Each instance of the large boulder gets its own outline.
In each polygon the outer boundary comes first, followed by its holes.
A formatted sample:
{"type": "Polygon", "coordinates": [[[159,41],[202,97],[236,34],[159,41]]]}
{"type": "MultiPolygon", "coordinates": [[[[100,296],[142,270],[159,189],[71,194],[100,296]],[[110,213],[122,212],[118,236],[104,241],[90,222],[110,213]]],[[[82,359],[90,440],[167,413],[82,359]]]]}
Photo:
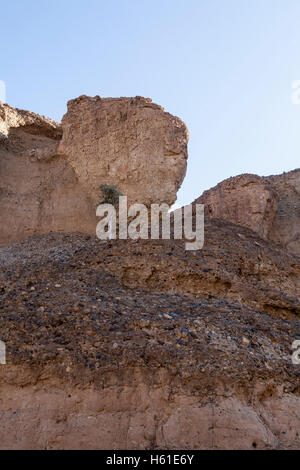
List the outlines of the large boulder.
{"type": "Polygon", "coordinates": [[[68,103],[68,111],[62,121],[63,137],[59,147],[59,153],[63,155],[73,169],[79,181],[91,198],[96,199],[99,192],[99,184],[104,183],[116,185],[128,198],[129,203],[136,202],[147,204],[164,202],[172,205],[176,199],[176,195],[186,173],[188,132],[185,124],[178,118],[164,112],[163,108],[142,97],[130,98],[111,98],[103,99],[98,96],[93,98],[82,96],[68,103]]]}
{"type": "Polygon", "coordinates": [[[99,185],[103,183],[114,184],[129,198],[129,202],[153,203],[165,202],[172,204],[176,198],[176,193],[185,175],[187,155],[187,129],[180,119],[165,113],[161,107],[144,98],[106,99],[82,97],[70,102],[62,125],[34,113],[13,108],[0,102],[0,245],[21,240],[35,234],[54,232],[72,232],[95,233],[97,223],[96,208],[100,193],[99,185]]]}

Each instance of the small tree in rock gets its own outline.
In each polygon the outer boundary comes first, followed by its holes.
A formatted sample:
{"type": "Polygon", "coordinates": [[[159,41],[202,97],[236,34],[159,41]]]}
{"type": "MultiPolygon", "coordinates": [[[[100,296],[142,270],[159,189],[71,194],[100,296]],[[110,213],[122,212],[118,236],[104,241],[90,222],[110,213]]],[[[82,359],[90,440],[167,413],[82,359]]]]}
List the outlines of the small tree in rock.
{"type": "MultiPolygon", "coordinates": [[[[112,205],[115,209],[119,209],[119,196],[123,196],[122,192],[118,190],[118,188],[114,185],[101,184],[99,187],[100,187],[101,191],[101,196],[98,205],[104,204],[108,204],[112,205]]],[[[112,215],[110,215],[109,218],[109,238],[112,238],[113,231],[113,222],[112,215]]],[[[118,230],[118,214],[116,213],[115,215],[116,219],[114,223],[116,223],[116,230],[118,230]]]]}
{"type": "Polygon", "coordinates": [[[99,204],[110,204],[114,206],[116,208],[118,208],[119,204],[119,196],[123,196],[122,192],[118,190],[118,188],[114,185],[101,184],[99,187],[100,187],[101,191],[101,197],[99,201],[99,204]]]}

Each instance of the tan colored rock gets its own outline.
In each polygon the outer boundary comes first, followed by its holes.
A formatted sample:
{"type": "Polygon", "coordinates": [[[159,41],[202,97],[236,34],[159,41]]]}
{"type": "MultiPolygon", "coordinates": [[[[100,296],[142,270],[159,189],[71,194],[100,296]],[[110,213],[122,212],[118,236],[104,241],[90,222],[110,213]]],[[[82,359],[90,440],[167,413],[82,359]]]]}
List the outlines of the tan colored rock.
{"type": "Polygon", "coordinates": [[[0,138],[9,137],[10,128],[23,128],[23,130],[29,133],[34,134],[44,135],[50,138],[57,139],[61,138],[61,129],[59,124],[52,120],[43,116],[38,115],[29,111],[14,108],[4,103],[0,102],[0,138]]]}
{"type": "Polygon", "coordinates": [[[300,254],[300,168],[290,172],[268,177],[260,177],[256,175],[245,174],[225,180],[213,188],[205,192],[194,203],[204,203],[206,216],[220,218],[251,229],[256,232],[263,238],[280,244],[293,253],[300,254]]]}
{"type": "MultiPolygon", "coordinates": [[[[299,395],[287,393],[277,397],[279,387],[274,389],[274,396],[260,402],[253,388],[239,392],[228,384],[226,392],[220,384],[215,383],[214,395],[208,399],[179,384],[172,383],[172,376],[165,370],[161,379],[156,371],[131,370],[132,378],[123,370],[106,373],[102,384],[83,382],[81,376],[77,383],[56,376],[48,369],[41,370],[41,378],[21,367],[7,366],[1,373],[0,396],[1,427],[0,432],[0,449],[29,450],[73,449],[140,450],[163,449],[172,450],[223,449],[228,450],[299,449],[299,395]]],[[[206,386],[195,376],[192,382],[201,389],[206,386]]],[[[267,390],[269,384],[259,383],[260,388],[267,390]]]]}
{"type": "Polygon", "coordinates": [[[98,220],[95,214],[100,192],[99,187],[100,183],[116,184],[131,202],[165,202],[172,204],[185,173],[187,154],[187,131],[185,125],[178,119],[166,113],[149,99],[137,98],[106,99],[81,97],[68,103],[69,110],[63,120],[63,140],[61,126],[55,122],[30,112],[15,109],[5,104],[0,104],[0,245],[21,240],[35,234],[54,232],[80,232],[94,234],[98,220]]]}
{"type": "MultiPolygon", "coordinates": [[[[0,247],[0,332],[6,348],[6,364],[0,368],[0,449],[300,449],[299,372],[291,359],[291,345],[299,330],[300,258],[260,237],[253,229],[266,238],[277,236],[281,244],[292,234],[286,248],[297,246],[298,170],[289,174],[265,179],[245,174],[208,195],[219,218],[206,219],[204,250],[185,252],[183,240],[118,240],[107,243],[88,235],[58,233],[31,237],[23,242],[0,247]],[[279,215],[284,213],[286,225],[295,231],[275,229],[279,215]],[[222,220],[221,202],[224,212],[234,223],[222,220]],[[244,218],[243,209],[250,208],[250,219],[244,218]]],[[[118,111],[108,114],[111,124],[99,125],[105,136],[90,135],[81,151],[77,139],[75,116],[83,118],[77,126],[84,138],[84,119],[87,123],[87,132],[96,126],[92,108],[104,118],[109,100],[83,98],[69,106],[84,109],[64,119],[69,142],[60,144],[61,128],[56,123],[46,123],[38,116],[4,108],[6,117],[2,121],[3,137],[0,148],[0,200],[1,234],[7,241],[50,230],[94,231],[94,199],[96,192],[96,180],[89,185],[89,161],[93,172],[103,170],[95,154],[96,142],[101,141],[106,149],[115,142],[113,135],[118,135],[125,147],[118,111]],[[88,160],[84,155],[84,147],[89,153],[89,143],[92,148],[88,160]],[[77,159],[75,149],[78,145],[81,157],[77,159]]],[[[138,99],[136,104],[126,103],[134,115],[148,113],[138,99]]],[[[163,119],[171,119],[150,103],[150,112],[155,118],[147,121],[149,126],[156,122],[156,113],[163,119]]],[[[158,128],[149,138],[168,136],[166,141],[182,143],[181,138],[159,133],[158,128]]],[[[130,196],[131,186],[121,187],[116,180],[109,180],[130,196]]]]}
{"type": "Polygon", "coordinates": [[[259,176],[247,174],[244,174],[233,178],[230,178],[220,183],[215,187],[207,191],[198,199],[194,202],[205,204],[206,215],[211,217],[222,218],[251,229],[255,231],[263,238],[267,239],[274,221],[277,209],[277,195],[269,183],[259,176]]]}
{"type": "Polygon", "coordinates": [[[278,195],[279,202],[278,204],[278,208],[272,229],[269,236],[270,240],[274,241],[281,244],[290,251],[300,255],[300,169],[296,169],[296,170],[285,173],[281,175],[271,176],[266,179],[270,182],[278,195]]]}
{"type": "Polygon", "coordinates": [[[53,231],[94,231],[96,220],[93,203],[85,193],[78,183],[75,173],[67,162],[57,155],[57,146],[62,134],[61,128],[59,124],[30,112],[17,110],[6,105],[0,105],[0,125],[3,138],[0,141],[0,243],[4,244],[23,239],[34,234],[47,233],[53,231]]]}
{"type": "Polygon", "coordinates": [[[205,244],[203,250],[186,252],[182,240],[116,240],[108,243],[99,241],[93,236],[73,234],[49,234],[32,237],[20,243],[0,248],[0,335],[6,346],[6,365],[0,368],[0,448],[33,449],[300,449],[299,367],[292,363],[291,345],[299,330],[300,298],[300,258],[262,239],[253,231],[220,219],[209,219],[206,224],[205,244]]]}
{"type": "Polygon", "coordinates": [[[184,123],[178,118],[164,112],[163,108],[142,97],[130,98],[112,98],[102,99],[97,96],[93,98],[82,96],[68,103],[68,111],[62,121],[63,137],[59,147],[59,153],[63,155],[73,169],[79,181],[91,197],[96,200],[99,194],[99,187],[100,183],[115,184],[128,198],[129,203],[136,202],[147,204],[165,202],[171,205],[176,199],[176,194],[186,173],[188,132],[184,123]]]}

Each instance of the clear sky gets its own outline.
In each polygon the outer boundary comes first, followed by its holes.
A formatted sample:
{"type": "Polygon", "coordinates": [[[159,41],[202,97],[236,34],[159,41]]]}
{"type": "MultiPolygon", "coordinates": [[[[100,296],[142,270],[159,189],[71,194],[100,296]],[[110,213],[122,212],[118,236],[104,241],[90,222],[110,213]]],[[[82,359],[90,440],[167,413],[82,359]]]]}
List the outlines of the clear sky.
{"type": "Polygon", "coordinates": [[[82,94],[106,97],[133,96],[138,95],[148,97],[185,121],[190,133],[188,172],[178,195],[179,205],[191,202],[205,190],[230,176],[246,172],[262,175],[274,174],[300,167],[300,105],[291,104],[292,82],[300,79],[300,0],[58,0],[1,1],[0,26],[1,43],[0,79],[6,83],[7,102],[13,106],[31,110],[59,121],[66,110],[66,101],[82,94]]]}

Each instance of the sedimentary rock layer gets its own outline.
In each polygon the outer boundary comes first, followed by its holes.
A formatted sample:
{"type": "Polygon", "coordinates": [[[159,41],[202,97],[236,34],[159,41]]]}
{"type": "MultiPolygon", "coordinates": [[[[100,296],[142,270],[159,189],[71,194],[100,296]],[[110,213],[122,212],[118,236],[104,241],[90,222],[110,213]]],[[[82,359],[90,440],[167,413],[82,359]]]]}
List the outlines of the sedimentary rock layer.
{"type": "Polygon", "coordinates": [[[100,183],[115,184],[128,198],[129,203],[136,202],[147,204],[165,202],[171,205],[175,200],[177,191],[185,175],[187,159],[187,129],[181,120],[164,112],[161,107],[144,98],[131,98],[109,99],[81,97],[68,103],[68,110],[61,125],[36,114],[16,109],[0,103],[0,244],[11,243],[35,234],[54,232],[72,232],[95,233],[97,223],[96,210],[100,197],[100,183]]]}
{"type": "Polygon", "coordinates": [[[292,364],[291,345],[300,335],[299,312],[300,262],[299,258],[271,245],[250,230],[221,220],[211,219],[207,223],[204,249],[197,252],[185,252],[183,241],[151,240],[101,242],[88,235],[54,234],[33,237],[24,242],[0,249],[1,272],[0,277],[0,336],[7,346],[7,364],[1,368],[0,398],[1,423],[0,440],[2,448],[66,449],[70,448],[127,449],[257,449],[300,448],[299,366],[292,364]]]}
{"type": "Polygon", "coordinates": [[[206,191],[194,203],[204,203],[206,216],[221,218],[251,229],[267,240],[280,244],[288,250],[295,253],[300,254],[300,168],[293,171],[279,175],[267,177],[260,177],[256,175],[245,174],[230,178],[220,183],[215,187],[206,191]]]}

